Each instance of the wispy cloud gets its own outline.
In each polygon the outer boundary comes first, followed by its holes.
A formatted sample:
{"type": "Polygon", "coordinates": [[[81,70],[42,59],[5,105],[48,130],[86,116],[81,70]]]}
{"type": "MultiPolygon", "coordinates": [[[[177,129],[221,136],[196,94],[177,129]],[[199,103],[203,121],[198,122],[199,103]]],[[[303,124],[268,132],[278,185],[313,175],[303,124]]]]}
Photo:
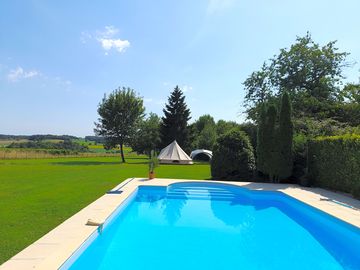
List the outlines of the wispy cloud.
{"type": "Polygon", "coordinates": [[[72,86],[72,82],[59,76],[48,76],[42,72],[35,69],[27,70],[20,66],[12,69],[10,67],[0,64],[0,70],[3,69],[3,74],[0,74],[0,80],[3,78],[7,80],[10,84],[20,83],[20,82],[35,78],[38,78],[37,82],[42,88],[52,86],[50,87],[56,86],[66,91],[71,91],[72,86]]]}
{"type": "Polygon", "coordinates": [[[15,69],[10,70],[8,74],[7,75],[7,79],[11,82],[16,82],[23,79],[27,79],[32,78],[38,76],[42,75],[41,74],[39,71],[35,70],[31,70],[27,71],[22,68],[20,66],[15,69]]]}
{"type": "Polygon", "coordinates": [[[188,92],[193,90],[193,87],[189,85],[183,85],[181,88],[184,93],[188,92]]]}
{"type": "Polygon", "coordinates": [[[119,29],[118,29],[115,27],[111,25],[110,26],[106,26],[105,25],[104,30],[98,31],[100,30],[96,31],[98,36],[103,36],[101,37],[109,38],[113,37],[119,33],[119,29]]]}
{"type": "Polygon", "coordinates": [[[60,77],[56,77],[55,76],[54,81],[60,85],[65,86],[67,87],[72,85],[72,82],[69,80],[64,79],[60,77]]]}
{"type": "Polygon", "coordinates": [[[108,55],[111,50],[113,49],[118,52],[121,53],[125,52],[126,49],[130,47],[130,43],[129,40],[123,39],[118,38],[119,29],[111,25],[109,26],[104,26],[106,27],[102,30],[98,30],[93,34],[90,33],[85,31],[81,33],[81,37],[80,38],[81,42],[85,44],[89,40],[95,40],[100,43],[101,47],[105,50],[105,55],[108,55]]]}
{"type": "Polygon", "coordinates": [[[221,12],[230,8],[234,5],[236,1],[234,0],[210,0],[208,1],[207,10],[207,14],[211,15],[216,13],[221,12]]]}
{"type": "Polygon", "coordinates": [[[163,83],[162,81],[162,86],[166,87],[173,88],[177,85],[179,86],[181,90],[185,93],[185,92],[189,92],[193,90],[193,87],[191,85],[185,84],[182,85],[173,83],[172,82],[164,81],[163,83]]]}

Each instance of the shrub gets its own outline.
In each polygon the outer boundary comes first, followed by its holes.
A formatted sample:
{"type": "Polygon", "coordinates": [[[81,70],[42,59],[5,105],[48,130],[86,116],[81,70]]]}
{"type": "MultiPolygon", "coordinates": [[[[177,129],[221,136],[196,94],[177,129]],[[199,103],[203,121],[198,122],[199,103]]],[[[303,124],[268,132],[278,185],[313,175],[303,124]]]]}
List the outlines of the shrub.
{"type": "Polygon", "coordinates": [[[214,147],[213,156],[211,163],[211,169],[212,177],[217,179],[238,180],[248,180],[253,177],[253,172],[255,168],[255,160],[252,146],[247,136],[244,132],[237,129],[234,129],[219,137],[216,142],[214,147]]]}
{"type": "Polygon", "coordinates": [[[348,134],[347,135],[326,137],[320,137],[310,141],[308,147],[308,163],[309,177],[314,185],[351,193],[359,198],[360,182],[360,135],[348,134]]]}
{"type": "Polygon", "coordinates": [[[308,138],[303,134],[296,134],[293,138],[293,149],[294,165],[292,173],[292,176],[296,179],[300,179],[303,175],[304,177],[306,169],[307,163],[307,144],[308,138]]]}

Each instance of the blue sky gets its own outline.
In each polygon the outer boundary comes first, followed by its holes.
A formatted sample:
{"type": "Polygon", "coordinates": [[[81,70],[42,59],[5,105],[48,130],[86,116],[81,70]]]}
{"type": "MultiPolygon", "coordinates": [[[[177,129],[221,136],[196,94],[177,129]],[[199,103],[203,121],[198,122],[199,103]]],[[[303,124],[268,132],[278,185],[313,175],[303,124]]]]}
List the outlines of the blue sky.
{"type": "MultiPolygon", "coordinates": [[[[360,62],[360,33],[359,20],[360,0],[305,0],[299,1],[277,0],[196,0],[172,1],[168,0],[148,1],[144,0],[118,1],[31,1],[3,0],[0,4],[0,134],[34,134],[42,133],[83,135],[91,135],[97,116],[97,106],[103,95],[120,86],[128,86],[135,89],[144,99],[147,111],[162,115],[162,109],[172,88],[177,84],[183,89],[194,120],[204,114],[211,114],[215,118],[242,122],[245,118],[240,114],[244,93],[242,83],[251,72],[258,69],[265,60],[278,53],[280,48],[289,47],[297,36],[304,36],[308,30],[312,33],[314,40],[322,44],[337,39],[340,50],[351,52],[348,60],[360,62]]],[[[348,81],[358,81],[360,64],[344,71],[348,81]]]]}

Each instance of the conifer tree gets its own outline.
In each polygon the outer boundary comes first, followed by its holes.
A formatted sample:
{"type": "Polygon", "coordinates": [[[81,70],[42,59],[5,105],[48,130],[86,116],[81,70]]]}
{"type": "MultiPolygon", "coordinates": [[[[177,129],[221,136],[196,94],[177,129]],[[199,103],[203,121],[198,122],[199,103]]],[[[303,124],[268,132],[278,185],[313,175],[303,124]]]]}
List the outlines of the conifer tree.
{"type": "Polygon", "coordinates": [[[276,123],[277,111],[275,105],[270,105],[267,111],[267,116],[265,124],[264,133],[264,143],[263,147],[264,147],[263,153],[264,163],[264,168],[265,174],[269,175],[271,181],[272,179],[273,181],[276,171],[276,163],[274,157],[275,157],[276,149],[276,126],[275,128],[276,123]]]}
{"type": "Polygon", "coordinates": [[[292,146],[293,134],[293,125],[291,117],[292,111],[290,99],[289,95],[286,91],[282,96],[281,106],[280,110],[278,134],[277,138],[278,150],[278,179],[284,179],[290,176],[292,172],[293,166],[292,146]]]}
{"type": "Polygon", "coordinates": [[[176,86],[168,99],[168,103],[163,110],[164,114],[164,117],[162,117],[162,123],[160,128],[161,140],[161,144],[163,148],[172,142],[172,141],[176,140],[181,147],[186,151],[190,150],[189,141],[189,135],[188,122],[191,118],[190,115],[190,111],[187,107],[183,93],[180,88],[176,86]]]}
{"type": "Polygon", "coordinates": [[[264,174],[266,173],[264,166],[264,148],[265,140],[264,133],[266,122],[266,107],[264,103],[261,108],[260,115],[258,122],[257,135],[257,141],[256,154],[257,158],[256,162],[257,170],[258,171],[264,174]]]}

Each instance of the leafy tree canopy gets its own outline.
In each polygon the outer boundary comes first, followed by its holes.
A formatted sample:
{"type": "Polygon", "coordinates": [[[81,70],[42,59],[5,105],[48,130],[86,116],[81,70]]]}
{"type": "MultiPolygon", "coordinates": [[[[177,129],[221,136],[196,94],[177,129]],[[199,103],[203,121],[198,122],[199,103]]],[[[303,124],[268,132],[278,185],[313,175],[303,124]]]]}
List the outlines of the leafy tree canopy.
{"type": "Polygon", "coordinates": [[[138,128],[130,144],[133,150],[140,154],[146,154],[150,156],[151,150],[158,150],[161,141],[160,138],[160,117],[154,113],[150,113],[147,119],[143,120],[139,123],[138,128]]]}
{"type": "Polygon", "coordinates": [[[212,149],[217,137],[216,129],[216,125],[213,117],[207,114],[207,115],[200,116],[194,123],[190,125],[192,141],[192,148],[195,149],[203,149],[212,150],[212,149]]]}
{"type": "Polygon", "coordinates": [[[115,90],[108,96],[105,95],[98,107],[99,118],[97,123],[95,123],[96,128],[94,130],[96,135],[105,137],[106,143],[106,147],[114,147],[118,145],[120,146],[122,161],[125,162],[125,159],[123,151],[123,145],[130,142],[134,135],[137,127],[139,123],[144,116],[145,109],[143,105],[143,99],[137,95],[133,89],[123,87],[115,90]]]}
{"type": "Polygon", "coordinates": [[[340,52],[336,46],[336,41],[332,41],[322,46],[313,41],[309,32],[303,37],[297,37],[296,42],[289,48],[281,49],[279,54],[274,56],[269,62],[265,62],[259,71],[255,71],[245,80],[244,85],[246,91],[245,102],[246,112],[251,120],[257,120],[258,113],[260,109],[259,104],[264,102],[279,103],[278,97],[284,92],[288,92],[292,101],[294,113],[298,117],[309,115],[314,115],[331,109],[330,106],[336,102],[340,91],[343,68],[350,65],[346,60],[348,53],[344,52],[340,52]]]}
{"type": "Polygon", "coordinates": [[[360,104],[360,83],[358,84],[350,83],[346,85],[341,92],[341,97],[345,102],[352,103],[360,104]]]}
{"type": "Polygon", "coordinates": [[[236,129],[240,129],[240,125],[237,123],[233,121],[230,121],[220,120],[216,123],[216,127],[217,135],[220,136],[235,128],[236,129]]]}

